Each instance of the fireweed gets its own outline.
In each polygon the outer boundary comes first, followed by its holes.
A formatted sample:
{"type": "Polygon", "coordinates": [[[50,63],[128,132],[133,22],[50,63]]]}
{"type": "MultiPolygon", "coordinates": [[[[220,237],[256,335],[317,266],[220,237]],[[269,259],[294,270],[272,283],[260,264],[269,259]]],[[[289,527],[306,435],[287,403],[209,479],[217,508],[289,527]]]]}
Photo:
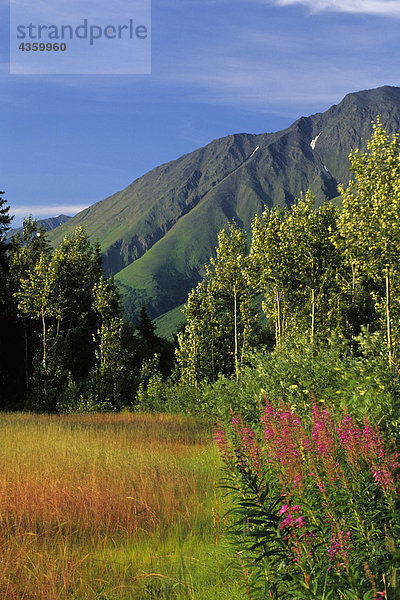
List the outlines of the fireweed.
{"type": "Polygon", "coordinates": [[[277,406],[267,403],[262,410],[258,435],[234,413],[228,427],[219,426],[215,438],[225,465],[227,476],[224,486],[234,495],[235,507],[232,512],[236,516],[231,530],[244,555],[253,561],[253,598],[296,599],[391,600],[400,598],[400,582],[397,573],[400,563],[398,545],[400,529],[400,507],[399,454],[389,448],[378,429],[366,421],[359,425],[348,413],[338,419],[330,410],[313,406],[311,418],[307,423],[283,404],[277,406]]]}

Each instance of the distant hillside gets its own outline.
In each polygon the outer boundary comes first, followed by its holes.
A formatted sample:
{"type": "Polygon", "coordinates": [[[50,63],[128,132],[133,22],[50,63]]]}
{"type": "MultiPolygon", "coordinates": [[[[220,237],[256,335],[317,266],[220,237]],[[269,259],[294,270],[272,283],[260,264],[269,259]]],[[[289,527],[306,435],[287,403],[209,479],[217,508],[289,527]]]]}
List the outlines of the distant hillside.
{"type": "MultiPolygon", "coordinates": [[[[51,231],[67,222],[71,217],[63,214],[56,217],[52,217],[45,219],[37,220],[38,225],[42,224],[41,225],[49,231],[51,231]]],[[[13,235],[17,233],[22,233],[23,229],[22,226],[18,228],[14,228],[10,229],[7,233],[6,239],[10,238],[13,235]]]]}
{"type": "Polygon", "coordinates": [[[218,232],[231,218],[249,231],[254,214],[263,210],[264,205],[283,207],[290,205],[301,192],[311,188],[319,203],[337,197],[337,184],[349,180],[348,154],[352,148],[363,147],[372,133],[371,121],[380,115],[384,126],[391,132],[400,130],[400,88],[385,87],[348,94],[342,101],[325,112],[300,118],[284,131],[254,135],[242,133],[215,140],[206,146],[169,163],[159,166],[135,181],[125,189],[79,213],[50,235],[54,243],[59,243],[65,233],[82,224],[91,238],[100,240],[106,271],[114,273],[122,294],[127,316],[134,318],[143,302],[147,303],[150,315],[154,318],[173,310],[167,318],[172,324],[177,322],[175,308],[185,302],[188,292],[204,276],[203,265],[214,251],[218,232]]]}

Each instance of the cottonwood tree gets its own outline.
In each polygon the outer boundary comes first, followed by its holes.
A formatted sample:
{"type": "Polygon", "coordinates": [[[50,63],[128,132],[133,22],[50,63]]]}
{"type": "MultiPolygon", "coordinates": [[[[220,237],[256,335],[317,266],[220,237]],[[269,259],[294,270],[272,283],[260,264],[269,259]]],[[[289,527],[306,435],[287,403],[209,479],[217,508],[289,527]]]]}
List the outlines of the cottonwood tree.
{"type": "Polygon", "coordinates": [[[178,334],[178,348],[176,352],[177,362],[179,366],[182,380],[196,387],[201,380],[214,380],[223,358],[218,353],[218,340],[220,336],[219,325],[216,315],[215,299],[211,295],[207,282],[203,281],[189,294],[187,302],[183,311],[186,317],[187,321],[184,331],[178,334]]]}
{"type": "Polygon", "coordinates": [[[306,192],[305,197],[301,196],[293,206],[282,214],[276,209],[266,209],[261,217],[256,216],[252,225],[252,244],[250,252],[255,280],[258,284],[258,289],[264,296],[263,308],[267,316],[275,321],[276,346],[280,349],[288,337],[308,332],[310,343],[314,344],[316,338],[328,335],[337,317],[337,308],[335,302],[340,292],[337,275],[340,264],[340,253],[334,244],[333,239],[337,226],[337,209],[328,202],[315,210],[315,201],[310,192],[306,192]]]}
{"type": "MultiPolygon", "coordinates": [[[[66,236],[57,248],[50,250],[44,240],[40,242],[43,247],[40,252],[33,251],[33,240],[14,253],[15,272],[21,271],[21,277],[18,289],[14,294],[17,300],[19,313],[22,317],[41,324],[42,369],[48,376],[55,369],[78,376],[85,376],[95,362],[94,347],[92,336],[98,324],[98,317],[93,305],[94,286],[101,281],[102,274],[97,255],[82,227],[78,229],[72,234],[66,236]]],[[[28,224],[32,230],[32,223],[28,224]]]]}
{"type": "MultiPolygon", "coordinates": [[[[30,216],[23,221],[23,225],[22,232],[15,233],[11,238],[8,248],[8,252],[10,268],[10,289],[15,301],[15,295],[20,288],[20,282],[28,277],[28,273],[33,270],[41,255],[49,258],[51,254],[52,250],[46,234],[46,229],[30,216]]],[[[28,314],[32,317],[35,313],[18,310],[16,303],[15,306],[15,312],[23,327],[24,337],[24,352],[25,386],[27,394],[29,387],[29,376],[31,364],[31,349],[32,343],[31,336],[33,330],[31,319],[28,314]]]]}
{"type": "Polygon", "coordinates": [[[18,310],[23,317],[40,320],[41,324],[42,354],[42,367],[46,371],[47,363],[47,336],[48,322],[49,318],[55,316],[56,312],[51,300],[52,299],[54,284],[54,270],[51,263],[51,258],[47,253],[41,252],[36,262],[26,269],[25,277],[21,279],[19,289],[15,293],[18,303],[18,310]]]}
{"type": "Polygon", "coordinates": [[[315,343],[315,337],[326,337],[334,326],[333,316],[335,305],[334,299],[338,296],[339,292],[336,274],[340,266],[340,254],[333,241],[337,226],[337,210],[331,203],[326,203],[315,210],[315,200],[308,190],[305,196],[300,198],[285,215],[284,226],[292,271],[290,277],[292,284],[292,292],[296,308],[295,313],[298,317],[298,332],[308,330],[311,345],[315,343]]]}
{"type": "Polygon", "coordinates": [[[73,326],[82,321],[92,313],[93,305],[93,287],[102,277],[101,265],[99,265],[97,253],[91,244],[87,235],[82,227],[78,227],[72,234],[65,236],[61,243],[54,251],[52,259],[52,267],[54,271],[54,287],[52,301],[57,320],[57,337],[62,322],[66,322],[69,333],[73,326]]]}
{"type": "Polygon", "coordinates": [[[350,154],[351,169],[354,175],[347,188],[339,187],[343,200],[343,208],[339,222],[341,236],[344,243],[346,258],[353,271],[353,290],[360,273],[368,276],[374,281],[378,290],[381,286],[384,292],[375,294],[375,304],[382,314],[385,328],[389,364],[394,365],[397,347],[399,331],[398,322],[400,315],[400,141],[398,133],[391,138],[382,126],[379,117],[374,125],[374,132],[365,152],[357,150],[350,154]]]}
{"type": "Polygon", "coordinates": [[[255,293],[251,277],[248,272],[251,266],[249,261],[246,234],[233,222],[218,235],[218,244],[215,258],[211,258],[206,268],[206,279],[191,292],[184,310],[187,320],[185,331],[178,336],[179,348],[177,352],[177,359],[184,377],[191,379],[195,384],[203,378],[214,379],[220,372],[233,373],[238,381],[241,366],[253,332],[257,328],[258,316],[253,304],[255,293]]]}
{"type": "Polygon", "coordinates": [[[277,347],[281,348],[289,330],[290,330],[295,308],[294,295],[295,286],[293,268],[293,249],[288,238],[285,226],[285,216],[276,208],[271,209],[266,208],[261,216],[256,215],[252,223],[252,240],[250,252],[251,272],[253,276],[252,282],[258,292],[264,295],[263,309],[267,317],[273,320],[275,327],[275,338],[277,347]]]}
{"type": "Polygon", "coordinates": [[[122,359],[123,345],[122,340],[124,323],[122,317],[122,311],[119,294],[115,284],[113,278],[106,279],[103,275],[93,286],[93,308],[99,318],[99,326],[95,334],[93,334],[93,339],[96,345],[96,356],[100,373],[102,376],[113,372],[117,377],[122,367],[122,359]]]}

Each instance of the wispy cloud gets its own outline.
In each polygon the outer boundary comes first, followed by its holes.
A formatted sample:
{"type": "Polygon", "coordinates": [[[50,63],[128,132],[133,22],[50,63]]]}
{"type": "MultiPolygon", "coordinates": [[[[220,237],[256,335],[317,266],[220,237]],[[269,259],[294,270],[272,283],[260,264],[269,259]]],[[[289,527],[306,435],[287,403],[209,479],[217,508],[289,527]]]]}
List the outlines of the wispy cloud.
{"type": "Polygon", "coordinates": [[[14,208],[11,204],[10,213],[15,215],[16,219],[20,220],[27,216],[31,215],[35,218],[44,218],[48,217],[59,216],[60,214],[73,215],[87,208],[87,204],[50,204],[46,205],[32,205],[22,206],[20,205],[14,208]]]}
{"type": "Polygon", "coordinates": [[[373,14],[391,17],[400,17],[400,4],[399,0],[269,0],[269,2],[278,6],[303,5],[312,10],[312,12],[329,11],[351,13],[373,14]]]}
{"type": "MultiPolygon", "coordinates": [[[[386,34],[384,38],[380,35],[371,43],[374,24],[367,22],[361,30],[354,30],[351,24],[339,20],[332,23],[326,17],[316,25],[307,24],[307,28],[295,29],[291,28],[263,31],[257,28],[234,29],[218,43],[209,48],[187,50],[183,61],[177,53],[165,60],[163,72],[155,74],[161,80],[178,85],[186,99],[224,105],[250,107],[254,110],[296,117],[301,110],[305,115],[315,110],[322,110],[339,101],[347,92],[387,85],[397,85],[390,56],[382,62],[382,52],[387,52],[387,48],[397,44],[397,31],[384,27],[386,34]]],[[[377,28],[381,35],[384,26],[377,28]]]]}

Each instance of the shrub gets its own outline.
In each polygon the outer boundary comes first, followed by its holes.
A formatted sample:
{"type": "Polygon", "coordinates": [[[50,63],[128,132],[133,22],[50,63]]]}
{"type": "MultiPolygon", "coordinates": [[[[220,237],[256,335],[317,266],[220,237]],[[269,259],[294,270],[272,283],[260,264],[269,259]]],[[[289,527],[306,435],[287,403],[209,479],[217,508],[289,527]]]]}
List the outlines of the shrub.
{"type": "Polygon", "coordinates": [[[253,593],[278,600],[300,599],[315,600],[375,600],[400,598],[400,593],[396,582],[397,570],[400,566],[400,554],[398,547],[400,528],[399,504],[400,492],[398,454],[387,446],[379,430],[366,420],[361,425],[350,415],[345,413],[337,419],[332,411],[315,405],[309,420],[300,416],[283,403],[276,407],[268,403],[262,411],[259,436],[239,416],[233,415],[229,427],[217,431],[216,438],[227,472],[226,485],[234,497],[236,518],[231,530],[243,556],[252,559],[253,593]]]}

